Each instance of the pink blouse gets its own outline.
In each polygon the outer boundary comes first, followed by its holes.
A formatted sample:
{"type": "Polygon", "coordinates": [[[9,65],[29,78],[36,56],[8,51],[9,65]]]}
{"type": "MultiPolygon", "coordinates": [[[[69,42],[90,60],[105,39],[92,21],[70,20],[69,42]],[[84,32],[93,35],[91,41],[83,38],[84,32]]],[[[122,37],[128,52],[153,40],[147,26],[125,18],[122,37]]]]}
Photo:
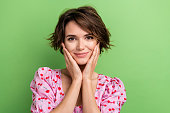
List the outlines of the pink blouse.
{"type": "MultiPolygon", "coordinates": [[[[55,69],[53,70],[48,67],[40,67],[35,73],[34,78],[31,82],[30,86],[32,93],[33,91],[32,97],[31,112],[36,113],[48,113],[58,106],[63,99],[65,95],[62,88],[61,73],[61,69],[55,69]]],[[[126,101],[126,93],[125,88],[123,83],[120,79],[116,77],[112,78],[104,75],[102,74],[98,74],[98,79],[97,86],[95,94],[96,103],[101,112],[102,113],[120,113],[121,108],[122,106],[126,101]]],[[[75,106],[74,111],[73,113],[82,113],[82,106],[75,106]]]]}

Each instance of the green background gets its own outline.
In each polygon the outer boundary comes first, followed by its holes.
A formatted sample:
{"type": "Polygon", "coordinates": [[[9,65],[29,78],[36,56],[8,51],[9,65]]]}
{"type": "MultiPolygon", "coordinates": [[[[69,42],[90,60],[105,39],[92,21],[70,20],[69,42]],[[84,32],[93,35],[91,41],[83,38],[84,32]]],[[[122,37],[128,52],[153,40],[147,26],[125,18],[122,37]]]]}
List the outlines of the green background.
{"type": "Polygon", "coordinates": [[[122,108],[121,113],[169,113],[170,109],[169,105],[170,99],[170,30],[170,0],[59,0],[1,0],[0,3],[0,70],[1,74],[0,85],[0,113],[29,113],[32,100],[32,93],[30,89],[30,83],[34,76],[35,71],[40,67],[50,67],[51,69],[64,68],[65,66],[64,57],[59,52],[55,52],[48,44],[49,43],[46,39],[49,34],[53,32],[58,20],[59,15],[67,8],[76,8],[85,5],[91,5],[96,9],[111,33],[111,42],[117,47],[112,47],[112,49],[105,52],[100,56],[96,70],[98,73],[113,77],[115,76],[121,79],[123,82],[127,91],[127,101],[122,108]]]}

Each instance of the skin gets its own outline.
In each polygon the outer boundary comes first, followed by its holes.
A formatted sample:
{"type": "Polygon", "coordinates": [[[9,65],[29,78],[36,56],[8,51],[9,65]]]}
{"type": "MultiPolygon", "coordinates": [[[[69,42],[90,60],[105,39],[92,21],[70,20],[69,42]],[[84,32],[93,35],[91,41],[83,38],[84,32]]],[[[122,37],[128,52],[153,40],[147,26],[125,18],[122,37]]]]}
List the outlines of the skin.
{"type": "Polygon", "coordinates": [[[99,55],[99,43],[97,44],[97,38],[91,35],[87,32],[80,28],[74,21],[70,21],[66,26],[65,31],[65,35],[66,37],[64,43],[62,43],[64,55],[66,63],[66,71],[69,72],[68,75],[71,76],[72,80],[75,79],[93,79],[97,78],[97,74],[94,70],[96,66],[99,55]],[[88,53],[85,58],[80,58],[75,55],[75,53],[85,53],[83,52],[88,52],[88,53]]]}
{"type": "Polygon", "coordinates": [[[63,73],[71,78],[71,82],[66,80],[69,77],[62,76],[66,78],[62,80],[62,84],[64,82],[65,85],[70,83],[70,85],[66,86],[67,92],[62,102],[51,112],[49,113],[73,113],[76,102],[83,105],[83,113],[100,113],[100,111],[96,103],[95,99],[94,94],[96,87],[97,80],[98,74],[94,72],[98,59],[99,55],[99,42],[97,45],[97,41],[95,37],[93,38],[89,38],[89,35],[87,36],[89,33],[80,28],[74,21],[70,21],[66,26],[65,31],[65,35],[66,37],[64,43],[62,43],[64,56],[66,64],[66,69],[61,70],[63,73]],[[76,56],[75,53],[82,53],[84,52],[88,52],[87,56],[82,58],[76,56]],[[67,109],[64,108],[68,107],[67,108],[67,109]]]}

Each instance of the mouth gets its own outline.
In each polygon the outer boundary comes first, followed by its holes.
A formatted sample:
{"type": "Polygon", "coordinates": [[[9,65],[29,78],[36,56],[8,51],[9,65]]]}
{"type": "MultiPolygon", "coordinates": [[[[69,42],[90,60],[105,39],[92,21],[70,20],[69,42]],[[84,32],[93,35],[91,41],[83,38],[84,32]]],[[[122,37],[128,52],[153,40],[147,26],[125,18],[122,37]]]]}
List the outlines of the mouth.
{"type": "Polygon", "coordinates": [[[74,53],[78,58],[82,58],[86,57],[89,52],[86,52],[82,53],[74,53]]]}

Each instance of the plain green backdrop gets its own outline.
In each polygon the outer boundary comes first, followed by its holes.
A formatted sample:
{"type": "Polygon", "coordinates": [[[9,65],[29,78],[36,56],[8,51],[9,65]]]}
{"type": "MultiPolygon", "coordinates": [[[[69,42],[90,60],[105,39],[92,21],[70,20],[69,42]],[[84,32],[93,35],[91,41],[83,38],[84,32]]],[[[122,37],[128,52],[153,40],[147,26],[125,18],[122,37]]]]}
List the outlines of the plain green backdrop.
{"type": "Polygon", "coordinates": [[[58,20],[60,14],[67,9],[72,8],[76,8],[80,6],[89,5],[93,6],[98,12],[112,35],[111,40],[115,47],[103,53],[100,57],[96,68],[96,72],[112,77],[116,76],[122,80],[127,91],[127,101],[122,108],[121,113],[169,113],[170,111],[170,66],[170,0],[4,0],[0,2],[0,78],[0,113],[30,113],[30,108],[32,101],[32,93],[30,89],[30,83],[34,76],[35,71],[40,67],[50,67],[51,69],[64,68],[65,64],[64,57],[58,52],[54,51],[54,49],[50,47],[47,40],[49,34],[53,32],[58,20]]]}

